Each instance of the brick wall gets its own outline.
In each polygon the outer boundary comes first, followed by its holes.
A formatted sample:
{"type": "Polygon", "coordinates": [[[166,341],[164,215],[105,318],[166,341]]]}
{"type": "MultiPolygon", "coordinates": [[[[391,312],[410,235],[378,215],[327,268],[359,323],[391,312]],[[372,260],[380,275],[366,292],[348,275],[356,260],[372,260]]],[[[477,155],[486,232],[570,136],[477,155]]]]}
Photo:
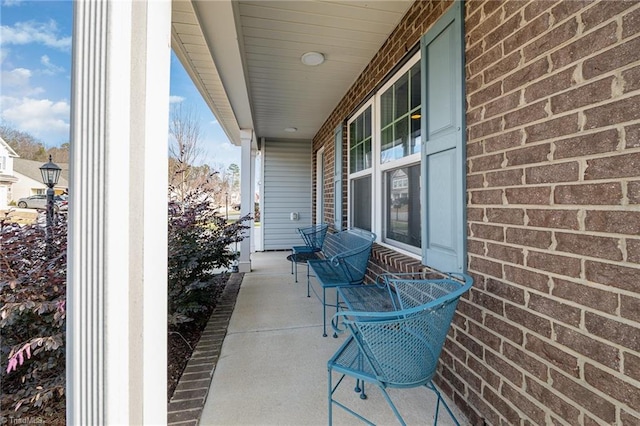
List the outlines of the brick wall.
{"type": "Polygon", "coordinates": [[[457,376],[450,383],[460,399],[468,401],[474,412],[491,423],[532,423],[607,424],[640,424],[640,313],[640,275],[638,251],[640,234],[640,3],[619,1],[586,2],[572,1],[555,2],[547,1],[519,2],[474,1],[467,4],[466,20],[468,242],[469,268],[476,280],[469,300],[462,303],[456,338],[448,344],[447,374],[457,376]]]}
{"type": "MultiPolygon", "coordinates": [[[[640,1],[473,1],[466,2],[465,25],[466,64],[468,269],[476,281],[471,292],[462,300],[442,357],[437,382],[475,424],[599,424],[640,425],[640,1]]],[[[323,145],[332,156],[333,130],[448,7],[449,3],[417,2],[314,139],[314,151],[323,145]]],[[[376,245],[370,263],[369,280],[382,271],[413,271],[421,268],[415,260],[376,245]]]]}

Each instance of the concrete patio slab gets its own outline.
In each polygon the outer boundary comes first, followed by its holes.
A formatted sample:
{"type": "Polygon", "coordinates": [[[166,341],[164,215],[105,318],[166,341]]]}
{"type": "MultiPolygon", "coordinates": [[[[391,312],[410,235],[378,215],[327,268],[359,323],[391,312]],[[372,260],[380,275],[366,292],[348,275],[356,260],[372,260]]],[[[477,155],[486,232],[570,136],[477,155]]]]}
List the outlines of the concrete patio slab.
{"type": "MultiPolygon", "coordinates": [[[[285,260],[287,252],[267,252],[252,254],[253,272],[245,274],[205,405],[200,420],[200,425],[322,425],[328,423],[327,382],[327,362],[345,338],[322,337],[322,314],[320,302],[314,297],[306,298],[306,277],[302,277],[296,285],[290,272],[290,264],[285,260]]],[[[436,400],[431,392],[422,388],[407,390],[392,390],[391,395],[408,424],[432,423],[436,400]]],[[[379,391],[372,386],[368,387],[369,399],[362,400],[352,391],[353,383],[350,379],[341,386],[338,399],[346,403],[378,424],[398,424],[379,391]]],[[[339,425],[363,424],[338,408],[334,408],[334,424],[339,425]]],[[[439,420],[442,425],[454,424],[442,409],[439,420]]],[[[457,418],[462,422],[465,418],[456,411],[457,418]]],[[[335,310],[328,309],[328,318],[335,310]]]]}

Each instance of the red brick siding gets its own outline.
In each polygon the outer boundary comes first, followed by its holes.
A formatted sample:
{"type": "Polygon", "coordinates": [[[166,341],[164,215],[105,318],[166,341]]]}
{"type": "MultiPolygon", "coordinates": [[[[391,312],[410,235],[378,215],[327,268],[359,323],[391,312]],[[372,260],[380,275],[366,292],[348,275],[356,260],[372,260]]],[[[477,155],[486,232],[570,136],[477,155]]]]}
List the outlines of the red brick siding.
{"type": "Polygon", "coordinates": [[[467,149],[469,229],[469,269],[477,279],[471,301],[481,312],[480,320],[461,313],[470,325],[467,337],[482,346],[483,351],[467,351],[467,366],[483,364],[504,381],[500,392],[478,392],[476,382],[460,379],[464,387],[455,391],[483,401],[473,408],[488,421],[514,424],[567,422],[571,424],[619,424],[640,422],[639,377],[623,366],[622,359],[634,359],[640,347],[640,319],[635,313],[640,303],[640,270],[637,257],[640,213],[633,190],[640,179],[640,156],[637,127],[640,120],[639,67],[638,2],[515,2],[473,1],[466,4],[466,62],[468,131],[467,149]],[[486,333],[500,340],[501,346],[487,345],[486,333]],[[509,403],[515,413],[502,407],[509,403]]]}
{"type": "MultiPolygon", "coordinates": [[[[442,356],[437,382],[474,424],[640,424],[640,179],[640,3],[636,1],[519,1],[467,0],[465,14],[466,72],[468,269],[475,281],[474,288],[462,299],[442,356]]],[[[451,4],[447,2],[417,1],[314,138],[314,152],[324,145],[328,161],[333,154],[333,131],[451,4]]],[[[375,244],[367,277],[371,281],[382,272],[410,272],[424,269],[419,261],[375,244]]],[[[333,167],[325,173],[328,193],[332,193],[333,167]]],[[[327,220],[332,220],[332,206],[326,206],[327,220]]]]}

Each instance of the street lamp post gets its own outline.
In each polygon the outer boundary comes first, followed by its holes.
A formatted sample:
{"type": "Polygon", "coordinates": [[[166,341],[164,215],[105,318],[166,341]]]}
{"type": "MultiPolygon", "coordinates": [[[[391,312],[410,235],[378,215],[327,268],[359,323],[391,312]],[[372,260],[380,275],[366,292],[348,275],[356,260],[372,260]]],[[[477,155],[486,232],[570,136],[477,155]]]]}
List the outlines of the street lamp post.
{"type": "Polygon", "coordinates": [[[52,158],[50,154],[48,163],[43,164],[40,168],[43,183],[47,186],[47,191],[46,193],[47,197],[46,220],[46,234],[47,254],[51,257],[52,243],[53,213],[54,213],[54,187],[58,182],[60,176],[61,170],[59,166],[52,162],[52,158]]]}

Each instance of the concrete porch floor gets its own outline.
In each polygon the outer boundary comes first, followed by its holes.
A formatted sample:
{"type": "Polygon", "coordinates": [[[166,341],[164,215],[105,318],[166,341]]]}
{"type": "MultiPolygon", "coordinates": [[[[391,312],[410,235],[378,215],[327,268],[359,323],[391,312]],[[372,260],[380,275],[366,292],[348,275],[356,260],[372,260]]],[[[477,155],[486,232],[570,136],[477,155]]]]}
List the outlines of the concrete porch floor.
{"type": "MultiPolygon", "coordinates": [[[[306,266],[299,267],[299,282],[295,283],[286,257],[290,252],[263,252],[252,254],[252,272],[245,274],[213,377],[211,387],[200,420],[200,425],[322,425],[328,423],[327,380],[326,363],[343,341],[344,335],[337,338],[322,337],[322,317],[321,304],[314,296],[306,298],[306,266]]],[[[429,424],[433,422],[436,400],[433,393],[424,388],[404,390],[391,390],[390,395],[408,424],[429,424]]],[[[373,386],[368,387],[368,400],[361,400],[353,390],[353,381],[342,383],[338,399],[380,425],[398,424],[379,391],[373,386]]],[[[360,421],[335,406],[333,420],[336,425],[361,425],[360,421]]],[[[447,425],[454,424],[441,406],[438,424],[447,425]]],[[[467,424],[464,416],[448,401],[460,424],[467,424]]],[[[328,319],[334,311],[328,308],[328,319]]]]}

